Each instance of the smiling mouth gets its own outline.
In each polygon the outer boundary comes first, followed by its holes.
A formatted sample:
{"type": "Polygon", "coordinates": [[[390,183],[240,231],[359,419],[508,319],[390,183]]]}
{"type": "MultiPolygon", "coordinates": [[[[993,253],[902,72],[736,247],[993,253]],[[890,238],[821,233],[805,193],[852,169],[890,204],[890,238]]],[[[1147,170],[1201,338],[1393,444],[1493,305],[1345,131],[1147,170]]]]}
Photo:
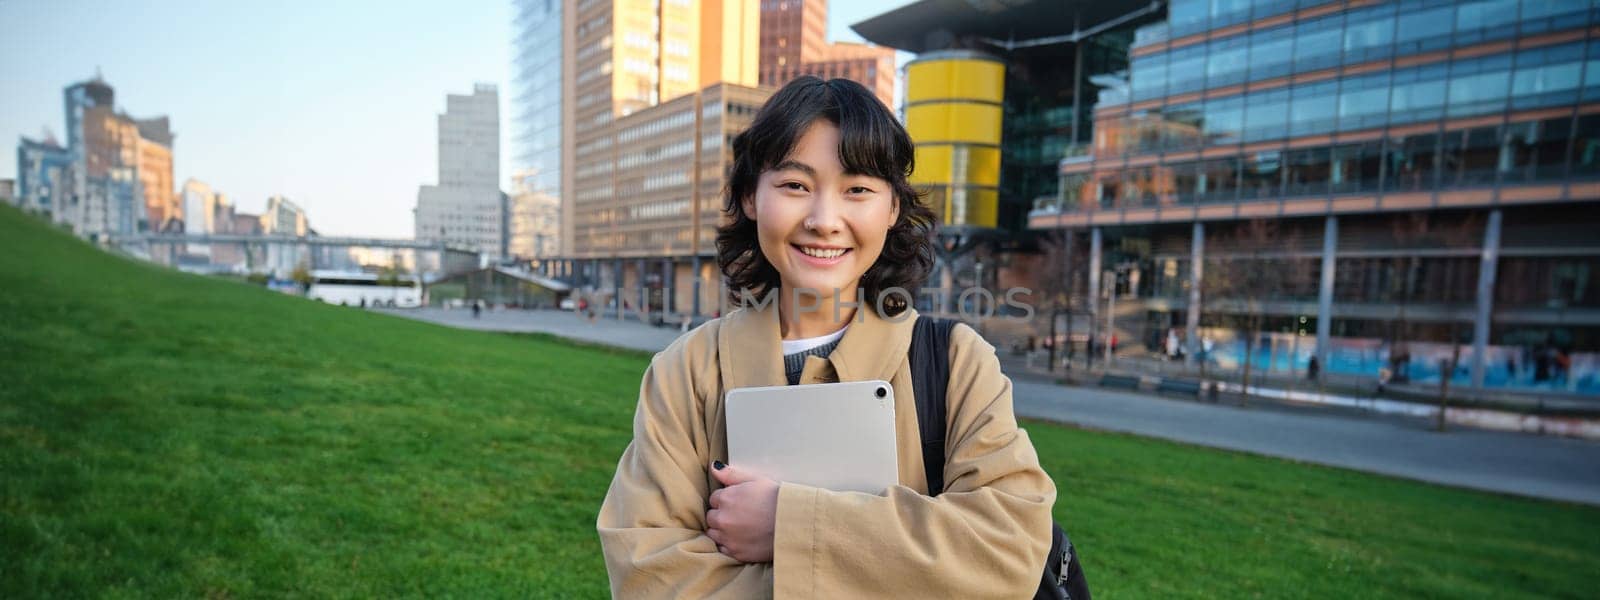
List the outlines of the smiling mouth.
{"type": "Polygon", "coordinates": [[[851,250],[847,248],[822,248],[796,245],[792,245],[802,253],[808,256],[820,259],[829,260],[838,258],[851,250]]]}

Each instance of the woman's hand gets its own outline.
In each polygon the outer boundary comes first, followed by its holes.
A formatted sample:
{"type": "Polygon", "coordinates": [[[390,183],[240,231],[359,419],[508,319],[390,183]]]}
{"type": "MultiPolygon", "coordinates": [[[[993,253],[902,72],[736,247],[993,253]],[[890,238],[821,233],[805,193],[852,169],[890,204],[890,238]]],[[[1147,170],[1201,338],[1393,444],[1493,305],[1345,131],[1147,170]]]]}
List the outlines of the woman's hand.
{"type": "Polygon", "coordinates": [[[718,546],[719,552],[745,563],[772,562],[776,513],[779,487],[776,481],[715,461],[712,466],[712,474],[724,487],[713,492],[709,499],[711,508],[706,515],[707,528],[706,533],[718,546]]]}

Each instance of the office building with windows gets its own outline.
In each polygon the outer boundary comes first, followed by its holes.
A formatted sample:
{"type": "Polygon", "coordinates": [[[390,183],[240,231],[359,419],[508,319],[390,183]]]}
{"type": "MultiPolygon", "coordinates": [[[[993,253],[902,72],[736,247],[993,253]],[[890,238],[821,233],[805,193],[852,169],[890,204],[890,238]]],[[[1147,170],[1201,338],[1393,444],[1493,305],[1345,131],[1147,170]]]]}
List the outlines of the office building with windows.
{"type": "Polygon", "coordinates": [[[856,43],[827,41],[827,0],[760,0],[760,85],[776,88],[801,75],[813,75],[824,79],[841,78],[853,80],[866,86],[887,106],[894,106],[895,55],[893,49],[856,43]]]}
{"type": "Polygon", "coordinates": [[[510,226],[507,246],[510,255],[523,259],[548,258],[557,255],[559,246],[559,202],[562,197],[561,176],[563,2],[556,0],[514,0],[513,88],[509,106],[512,122],[510,141],[513,163],[510,226]],[[543,214],[547,201],[555,202],[555,215],[543,214]]]}
{"type": "Polygon", "coordinates": [[[1174,0],[1163,20],[1136,31],[1125,79],[1105,79],[1093,114],[1093,145],[1060,161],[1058,195],[1037,200],[1027,219],[1031,230],[1067,233],[1087,266],[1071,270],[1086,309],[1131,347],[1148,346],[1176,331],[1190,357],[1304,374],[1314,359],[1325,377],[1375,378],[1385,369],[1397,380],[1495,390],[1600,395],[1600,199],[1600,14],[1590,3],[1549,0],[1409,1],[1174,0]],[[1107,295],[1117,297],[1115,314],[1105,315],[1107,295]]]}
{"type": "Polygon", "coordinates": [[[446,112],[438,116],[438,184],[420,186],[414,216],[415,240],[469,247],[492,260],[506,255],[506,201],[499,187],[500,163],[499,95],[495,85],[479,83],[470,95],[451,94],[447,96],[446,112]]]}

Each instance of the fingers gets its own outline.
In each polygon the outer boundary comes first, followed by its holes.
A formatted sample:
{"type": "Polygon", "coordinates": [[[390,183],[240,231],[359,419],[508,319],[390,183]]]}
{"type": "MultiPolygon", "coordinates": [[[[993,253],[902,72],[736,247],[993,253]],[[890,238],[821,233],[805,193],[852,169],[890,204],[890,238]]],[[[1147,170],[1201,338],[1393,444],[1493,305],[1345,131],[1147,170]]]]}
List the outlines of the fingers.
{"type": "Polygon", "coordinates": [[[760,476],[739,467],[729,464],[722,463],[719,459],[719,461],[713,461],[711,473],[723,486],[728,487],[756,479],[760,476]]]}
{"type": "Polygon", "coordinates": [[[733,468],[719,460],[712,463],[710,472],[715,479],[724,486],[732,485],[730,478],[733,468]]]}
{"type": "Polygon", "coordinates": [[[709,498],[709,505],[713,508],[721,508],[723,492],[724,492],[726,488],[722,488],[712,492],[709,498]]]}
{"type": "Polygon", "coordinates": [[[718,545],[719,551],[724,547],[724,543],[726,540],[726,535],[721,529],[707,529],[706,533],[708,537],[718,545]]]}
{"type": "Polygon", "coordinates": [[[708,530],[713,529],[724,529],[723,514],[720,510],[714,509],[707,512],[706,519],[708,530]]]}

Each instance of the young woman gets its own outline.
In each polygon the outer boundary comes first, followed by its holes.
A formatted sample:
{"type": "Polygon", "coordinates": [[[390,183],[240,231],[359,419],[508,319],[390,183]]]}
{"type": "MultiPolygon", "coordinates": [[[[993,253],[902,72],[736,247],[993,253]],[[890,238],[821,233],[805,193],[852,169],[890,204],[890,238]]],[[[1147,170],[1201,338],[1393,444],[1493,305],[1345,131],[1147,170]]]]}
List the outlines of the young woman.
{"type": "Polygon", "coordinates": [[[622,598],[683,598],[1032,597],[1048,552],[1054,487],[1013,415],[1010,381],[1001,373],[993,348],[966,326],[957,326],[950,336],[945,492],[929,498],[907,356],[916,314],[892,288],[916,291],[930,270],[932,214],[908,183],[913,153],[911,141],[889,110],[859,83],[803,77],[783,87],[760,110],[751,127],[735,139],[726,207],[729,217],[717,236],[719,263],[736,300],[777,298],[741,308],[689,332],[655,357],[642,380],[632,442],[622,456],[597,522],[613,595],[622,598]],[[899,484],[878,495],[834,491],[775,481],[726,461],[723,393],[734,388],[874,379],[888,380],[895,388],[899,484]]]}

